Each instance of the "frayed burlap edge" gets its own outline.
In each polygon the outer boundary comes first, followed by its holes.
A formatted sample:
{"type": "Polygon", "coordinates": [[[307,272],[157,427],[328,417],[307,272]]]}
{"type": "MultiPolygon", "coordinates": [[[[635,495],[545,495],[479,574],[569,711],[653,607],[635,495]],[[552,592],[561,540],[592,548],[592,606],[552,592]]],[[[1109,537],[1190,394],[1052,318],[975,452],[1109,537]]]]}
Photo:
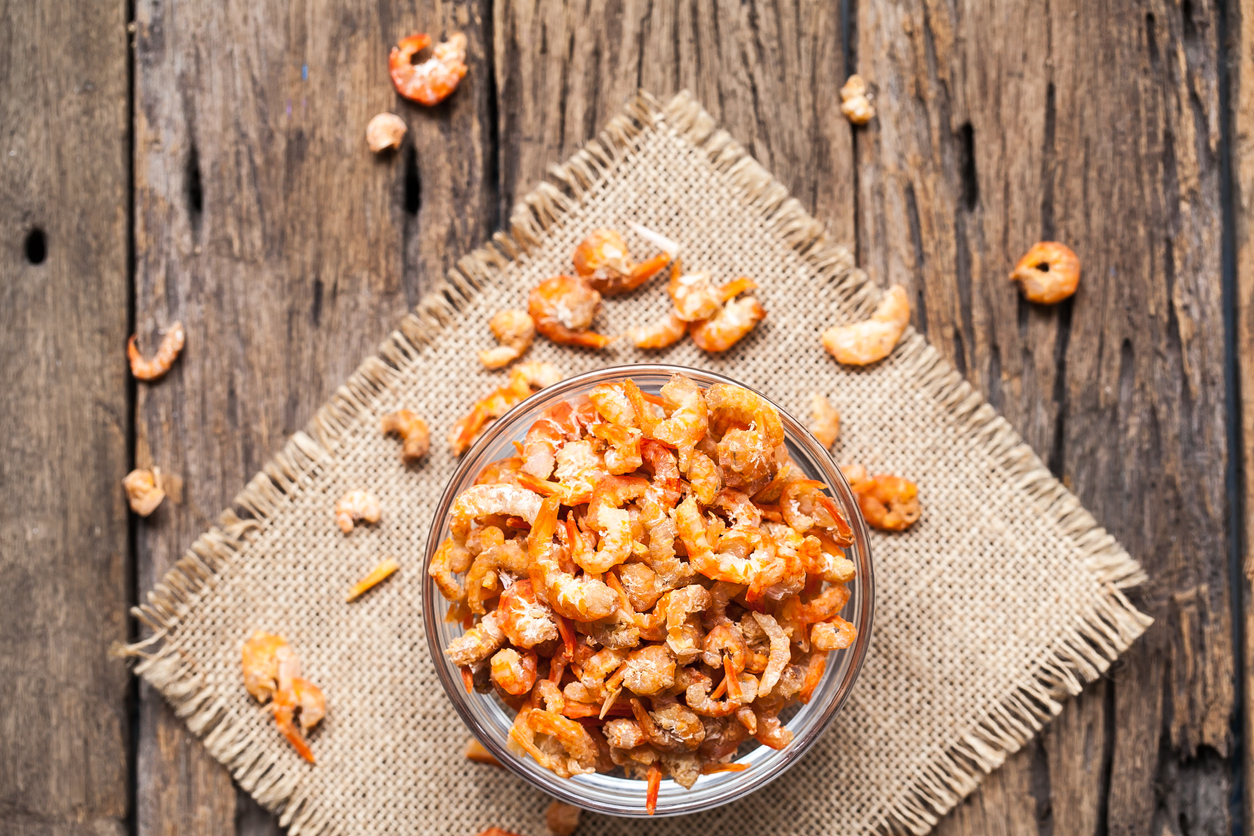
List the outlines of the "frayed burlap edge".
{"type": "MultiPolygon", "coordinates": [[[[137,660],[135,671],[161,692],[206,747],[261,804],[277,814],[292,835],[325,833],[334,823],[299,793],[299,772],[284,778],[279,766],[247,742],[247,732],[224,718],[223,707],[190,662],[165,640],[216,577],[282,506],[336,456],[340,438],[354,418],[393,383],[401,369],[419,361],[419,352],[489,285],[501,279],[504,266],[542,244],[546,230],[558,225],[586,192],[608,177],[645,132],[665,125],[702,150],[716,169],[733,179],[743,203],[758,212],[768,228],[786,242],[819,278],[834,285],[850,320],[866,315],[880,295],[843,245],[829,241],[822,226],[684,91],[664,106],[641,90],[624,113],[610,121],[600,135],[563,164],[550,167],[548,178],[514,208],[508,232],[494,234],[491,242],[464,257],[336,393],[239,494],[213,527],[200,537],[133,613],[153,634],[122,651],[137,660]]],[[[1042,654],[1031,675],[991,706],[981,721],[911,777],[908,790],[887,806],[882,829],[924,833],[1061,710],[1061,701],[1101,674],[1153,621],[1136,610],[1120,590],[1145,581],[1143,570],[1048,471],[1010,425],[913,329],[897,348],[900,362],[912,363],[918,384],[945,406],[957,429],[978,440],[1036,501],[1041,514],[1051,518],[1078,544],[1085,566],[1106,590],[1101,602],[1042,654]]]]}

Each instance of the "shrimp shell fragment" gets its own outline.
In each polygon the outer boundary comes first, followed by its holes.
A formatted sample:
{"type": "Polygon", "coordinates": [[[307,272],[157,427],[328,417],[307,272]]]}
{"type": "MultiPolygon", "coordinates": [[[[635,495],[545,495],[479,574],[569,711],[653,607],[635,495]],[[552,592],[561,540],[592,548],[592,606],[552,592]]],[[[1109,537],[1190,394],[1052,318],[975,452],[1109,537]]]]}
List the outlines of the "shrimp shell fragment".
{"type": "Polygon", "coordinates": [[[352,602],[388,578],[401,568],[399,564],[394,558],[387,558],[378,565],[350,589],[346,597],[346,602],[352,602]]]}

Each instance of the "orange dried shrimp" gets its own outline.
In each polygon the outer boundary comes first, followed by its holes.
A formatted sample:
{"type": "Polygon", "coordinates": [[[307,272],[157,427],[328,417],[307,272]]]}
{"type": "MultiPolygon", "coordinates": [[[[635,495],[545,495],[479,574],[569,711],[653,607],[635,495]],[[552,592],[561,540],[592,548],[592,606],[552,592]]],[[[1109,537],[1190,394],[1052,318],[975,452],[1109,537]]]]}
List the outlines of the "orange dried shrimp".
{"type": "Polygon", "coordinates": [[[141,355],[137,346],[137,337],[133,334],[129,339],[127,345],[127,355],[133,376],[139,380],[154,381],[165,375],[179,355],[185,344],[185,331],[181,321],[176,321],[165,332],[157,352],[152,359],[146,359],[141,355]]]}
{"type": "Polygon", "coordinates": [[[704,391],[688,377],[674,375],[657,398],[646,397],[632,380],[598,385],[585,396],[548,408],[528,433],[517,457],[499,462],[454,501],[449,535],[429,569],[454,616],[470,626],[444,650],[470,687],[495,693],[517,713],[507,746],[563,777],[622,768],[628,776],[649,781],[651,812],[664,776],[690,788],[701,774],[731,770],[740,744],[749,738],[778,749],[793,738],[778,714],[793,703],[808,701],[822,678],[828,652],[850,646],[857,637],[854,625],[840,617],[856,570],[843,550],[853,542],[850,523],[820,482],[803,479],[787,457],[780,415],[766,400],[744,388],[723,383],[704,391]]]}
{"type": "Polygon", "coordinates": [[[1019,282],[1024,296],[1030,301],[1040,304],[1056,304],[1076,293],[1080,276],[1080,260],[1070,248],[1060,242],[1044,241],[1036,244],[1019,260],[1009,278],[1013,281],[1019,282]]]}
{"type": "Polygon", "coordinates": [[[282,636],[257,631],[243,644],[241,658],[245,689],[260,703],[268,702],[279,730],[307,762],[314,763],[315,758],[304,736],[325,717],[326,703],[323,693],[315,684],[301,676],[299,658],[282,636]]]}
{"type": "Polygon", "coordinates": [[[917,485],[901,477],[887,474],[870,475],[862,465],[855,464],[842,466],[842,471],[855,495],[867,524],[878,529],[888,531],[903,531],[915,523],[921,515],[921,508],[917,497],[918,491],[917,485]]]}
{"type": "Polygon", "coordinates": [[[584,279],[593,289],[606,296],[621,294],[636,289],[654,277],[670,262],[671,256],[664,252],[638,264],[631,261],[626,243],[616,230],[598,229],[591,232],[577,247],[572,258],[577,275],[584,279]]]}
{"type": "Polygon", "coordinates": [[[419,64],[413,64],[413,57],[432,43],[428,34],[417,33],[404,38],[391,51],[389,58],[389,72],[395,88],[399,94],[410,100],[429,106],[437,104],[453,92],[467,72],[465,63],[467,39],[463,33],[457,32],[451,35],[447,41],[436,46],[431,58],[419,64]]]}
{"type": "Polygon", "coordinates": [[[538,361],[521,363],[512,368],[508,381],[475,403],[470,413],[457,421],[448,437],[449,446],[457,456],[463,454],[482,430],[489,422],[501,416],[531,395],[534,391],[559,382],[563,376],[560,370],[552,364],[538,361]]]}

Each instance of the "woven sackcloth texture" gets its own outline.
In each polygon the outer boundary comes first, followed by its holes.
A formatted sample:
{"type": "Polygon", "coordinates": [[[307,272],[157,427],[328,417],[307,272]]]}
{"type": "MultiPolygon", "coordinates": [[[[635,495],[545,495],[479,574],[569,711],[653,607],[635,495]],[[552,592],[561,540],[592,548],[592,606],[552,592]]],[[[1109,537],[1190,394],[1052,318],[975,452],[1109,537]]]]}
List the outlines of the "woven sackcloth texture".
{"type": "MultiPolygon", "coordinates": [[[[1014,431],[912,330],[889,358],[865,370],[841,368],[818,345],[825,326],[866,316],[880,294],[839,245],[685,93],[663,106],[645,93],[517,206],[507,233],[466,258],[249,485],[136,611],[152,633],[131,649],[138,672],[164,695],[217,759],[295,834],[475,833],[489,825],[541,836],[546,798],[507,771],[471,764],[461,756],[468,734],[438,684],[420,624],[421,557],[432,512],[457,463],[443,438],[472,402],[504,378],[479,366],[475,351],[494,344],[486,323],[495,310],[524,306],[527,291],[545,277],[569,271],[572,249],[590,229],[638,222],[680,242],[686,266],[756,279],[768,318],[724,356],[705,356],[688,340],[647,357],[622,339],[603,352],[566,349],[539,338],[529,354],[571,373],[647,359],[712,369],[756,388],[804,419],[813,391],[829,394],[844,418],[835,458],[909,476],[919,484],[925,513],[908,534],[873,537],[878,593],[872,647],[850,701],[823,740],[785,776],[745,799],[703,815],[643,822],[586,815],[580,834],[923,832],[1060,710],[1060,701],[1100,674],[1150,623],[1120,592],[1144,578],[1140,568],[1052,476],[1014,431]],[[319,764],[304,764],[241,685],[240,644],[255,628],[282,632],[301,655],[307,676],[324,688],[330,709],[311,739],[319,764]],[[399,407],[415,410],[432,425],[433,451],[418,468],[402,465],[397,441],[380,435],[379,417],[399,407]],[[332,521],[335,499],[353,488],[368,488],[382,501],[383,521],[343,535],[332,521]],[[358,603],[345,604],[344,591],[386,554],[399,558],[401,572],[358,603]]],[[[606,300],[597,329],[615,333],[664,315],[670,302],[658,282],[641,292],[606,300]]],[[[628,232],[637,255],[654,248],[628,232]]]]}

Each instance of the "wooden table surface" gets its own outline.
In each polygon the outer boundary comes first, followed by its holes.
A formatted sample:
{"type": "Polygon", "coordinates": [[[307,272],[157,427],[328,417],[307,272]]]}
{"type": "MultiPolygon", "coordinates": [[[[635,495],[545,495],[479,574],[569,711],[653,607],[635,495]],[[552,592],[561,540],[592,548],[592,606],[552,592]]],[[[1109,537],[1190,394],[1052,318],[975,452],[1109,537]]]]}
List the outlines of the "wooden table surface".
{"type": "Polygon", "coordinates": [[[266,834],[278,828],[209,757],[153,690],[137,685],[108,649],[139,634],[127,610],[452,263],[501,225],[513,201],[614,115],[638,86],[665,97],[685,87],[839,239],[850,241],[874,281],[905,284],[914,303],[914,322],[1016,428],[1150,573],[1134,599],[1158,621],[1127,655],[940,824],[941,834],[1227,834],[1252,822],[1248,745],[1251,616],[1246,498],[1254,425],[1254,3],[904,0],[789,0],[379,1],[0,0],[0,630],[0,832],[7,834],[266,834]],[[451,100],[431,110],[399,102],[386,78],[387,48],[410,30],[467,33],[470,73],[451,100]],[[1066,240],[1085,263],[1079,295],[1053,309],[1026,305],[1005,278],[1014,260],[1036,239],[1066,240]],[[174,319],[185,322],[189,346],[171,375],[154,387],[130,381],[122,347],[133,330],[148,347],[174,319]],[[129,518],[119,481],[133,465],[157,465],[177,479],[169,501],[149,520],[129,518]],[[838,114],[838,88],[854,68],[873,86],[878,118],[855,130],[838,114]],[[362,139],[368,118],[392,108],[411,124],[402,152],[374,158],[362,139]]]}

